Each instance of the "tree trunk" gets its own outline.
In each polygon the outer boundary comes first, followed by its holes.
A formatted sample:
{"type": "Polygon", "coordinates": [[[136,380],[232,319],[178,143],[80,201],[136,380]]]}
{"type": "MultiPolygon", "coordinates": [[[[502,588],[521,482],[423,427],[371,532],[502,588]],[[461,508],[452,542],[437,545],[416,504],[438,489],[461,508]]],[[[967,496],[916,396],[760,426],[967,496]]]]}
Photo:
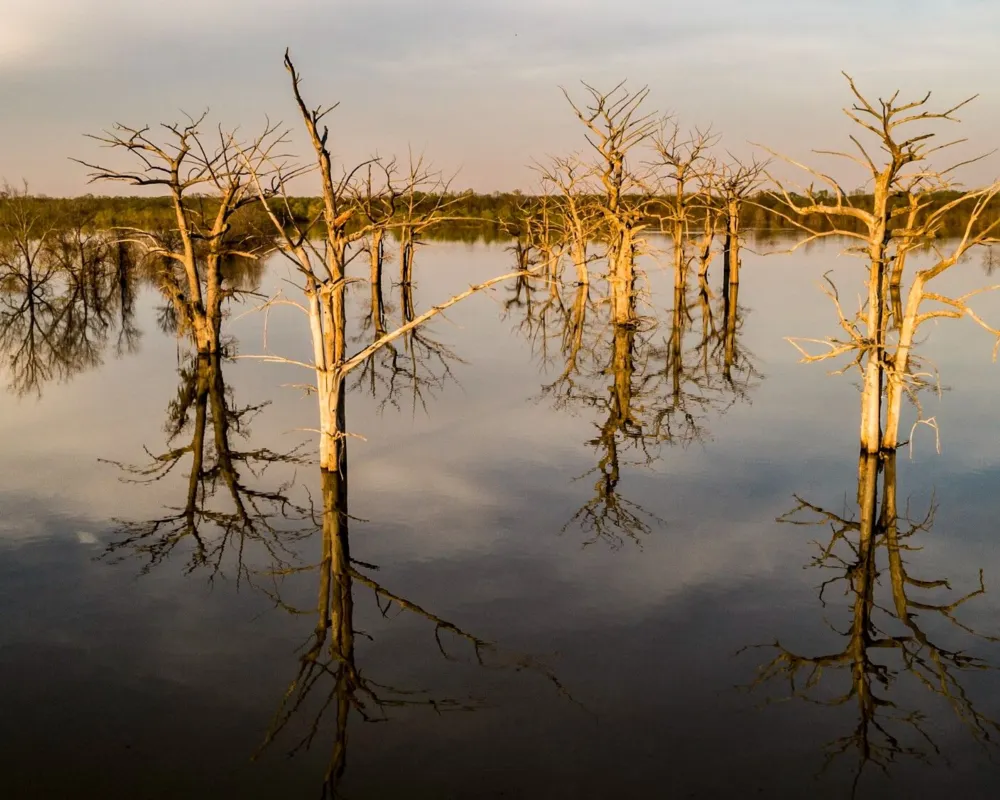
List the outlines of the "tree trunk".
{"type": "Polygon", "coordinates": [[[610,253],[612,262],[609,266],[611,287],[613,321],[615,325],[630,325],[634,323],[634,288],[635,278],[634,245],[630,228],[625,227],[622,231],[610,253]]]}
{"type": "Polygon", "coordinates": [[[893,451],[898,445],[898,432],[901,414],[902,399],[905,393],[905,377],[908,371],[910,354],[915,336],[920,305],[923,294],[924,279],[918,274],[908,292],[906,308],[901,318],[898,343],[890,362],[891,366],[887,378],[886,422],[881,444],[882,449],[893,451]]]}
{"type": "Polygon", "coordinates": [[[728,284],[738,284],[740,279],[740,221],[739,217],[740,211],[738,200],[733,199],[728,202],[726,237],[724,254],[725,264],[724,268],[728,276],[728,284]]]}
{"type": "Polygon", "coordinates": [[[342,369],[345,357],[346,319],[344,305],[345,286],[342,281],[335,284],[314,284],[308,288],[310,326],[313,343],[320,421],[320,465],[323,470],[340,471],[346,468],[346,443],[345,392],[346,386],[342,369]]]}
{"type": "Polygon", "coordinates": [[[401,289],[401,299],[403,323],[405,324],[411,322],[415,317],[412,284],[402,284],[401,289]]]}
{"type": "Polygon", "coordinates": [[[727,380],[731,380],[731,372],[735,359],[736,332],[738,320],[738,303],[739,283],[729,283],[725,289],[726,293],[724,297],[725,326],[724,333],[724,375],[727,380]]]}
{"type": "Polygon", "coordinates": [[[577,284],[581,286],[589,286],[589,276],[586,238],[581,235],[574,234],[574,238],[572,246],[572,256],[577,275],[577,284]]]}
{"type": "Polygon", "coordinates": [[[889,210],[888,183],[892,176],[885,172],[876,183],[873,200],[875,226],[869,231],[869,261],[868,300],[866,319],[868,347],[863,380],[861,426],[861,451],[865,454],[877,453],[881,446],[881,407],[883,387],[883,371],[885,336],[885,322],[886,252],[891,233],[888,228],[889,210]]]}

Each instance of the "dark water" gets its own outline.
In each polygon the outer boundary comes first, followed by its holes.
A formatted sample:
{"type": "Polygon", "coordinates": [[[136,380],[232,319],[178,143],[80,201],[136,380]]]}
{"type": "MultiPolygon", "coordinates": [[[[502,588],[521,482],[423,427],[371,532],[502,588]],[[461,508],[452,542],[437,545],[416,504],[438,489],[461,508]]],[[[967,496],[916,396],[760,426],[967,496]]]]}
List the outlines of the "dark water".
{"type": "MultiPolygon", "coordinates": [[[[113,324],[76,358],[28,382],[7,341],[0,493],[0,792],[6,797],[311,797],[334,791],[348,797],[776,797],[995,796],[1000,710],[997,525],[1000,448],[995,399],[1000,379],[987,334],[963,321],[939,325],[922,347],[949,390],[922,398],[941,435],[923,425],[896,463],[899,524],[906,575],[901,619],[886,553],[879,551],[871,630],[852,638],[858,398],[853,378],[801,363],[784,337],[832,334],[836,316],[815,284],[831,267],[853,298],[861,273],[831,245],[784,257],[745,256],[736,354],[726,376],[723,339],[707,330],[696,287],[690,287],[677,369],[671,277],[651,264],[639,328],[617,342],[595,283],[574,369],[566,370],[574,289],[563,288],[560,307],[540,285],[529,302],[509,288],[470,300],[397,349],[396,370],[383,358],[348,396],[349,479],[354,651],[350,669],[315,641],[322,490],[314,450],[315,399],[290,385],[312,377],[294,367],[238,358],[204,374],[157,322],[158,295],[146,287],[138,297],[133,336],[123,343],[113,324]],[[633,404],[624,422],[615,389],[624,379],[633,404]],[[192,461],[200,451],[204,482],[189,496],[192,461]],[[630,354],[627,375],[613,368],[616,346],[630,354]],[[311,652],[319,666],[290,689],[311,652]]],[[[510,255],[498,246],[435,245],[420,253],[416,310],[509,267],[510,255]]],[[[308,356],[306,319],[282,305],[267,318],[267,351],[294,358],[308,356]]],[[[243,356],[264,353],[264,316],[235,307],[227,325],[243,356]]],[[[368,289],[360,283],[350,296],[360,343],[368,289]]],[[[290,291],[277,261],[266,274],[261,292],[290,291]]],[[[400,288],[385,286],[389,319],[401,316],[400,288]]],[[[971,261],[954,285],[984,283],[982,269],[971,261]]],[[[723,324],[715,279],[712,324],[723,324]]],[[[985,297],[979,309],[1000,314],[1000,304],[985,297]]]]}

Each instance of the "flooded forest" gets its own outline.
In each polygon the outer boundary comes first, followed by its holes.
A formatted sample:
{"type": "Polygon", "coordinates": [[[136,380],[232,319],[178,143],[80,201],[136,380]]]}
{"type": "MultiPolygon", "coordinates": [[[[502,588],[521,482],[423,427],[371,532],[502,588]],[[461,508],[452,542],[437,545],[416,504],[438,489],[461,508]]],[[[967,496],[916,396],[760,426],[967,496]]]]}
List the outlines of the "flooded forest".
{"type": "Polygon", "coordinates": [[[12,181],[0,191],[0,319],[5,441],[0,513],[0,664],[4,779],[17,797],[729,797],[884,797],[944,792],[992,797],[1000,735],[1000,563],[995,545],[1000,447],[996,432],[1000,183],[960,184],[975,159],[948,160],[965,102],[873,94],[844,76],[847,134],[804,164],[760,145],[751,159],[732,157],[722,133],[651,108],[645,87],[580,85],[563,89],[562,110],[578,123],[579,149],[565,154],[526,154],[537,180],[530,192],[487,195],[455,192],[446,171],[414,152],[343,163],[337,134],[357,111],[324,104],[285,54],[290,120],[229,131],[205,115],[149,126],[119,123],[85,138],[69,167],[86,173],[98,195],[54,200],[12,181]]]}

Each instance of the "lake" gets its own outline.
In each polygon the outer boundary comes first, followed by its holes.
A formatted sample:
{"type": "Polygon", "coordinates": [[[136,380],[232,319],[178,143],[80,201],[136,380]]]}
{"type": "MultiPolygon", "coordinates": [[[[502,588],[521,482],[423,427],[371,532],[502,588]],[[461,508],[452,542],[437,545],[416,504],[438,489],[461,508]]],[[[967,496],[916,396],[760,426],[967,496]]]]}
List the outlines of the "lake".
{"type": "MultiPolygon", "coordinates": [[[[598,279],[587,298],[571,286],[506,285],[458,305],[351,375],[348,399],[349,546],[334,623],[318,624],[317,592],[328,591],[315,565],[330,556],[321,518],[326,491],[315,458],[316,405],[304,370],[250,356],[309,357],[308,322],[292,306],[233,305],[224,328],[239,358],[199,365],[164,323],[162,296],[142,283],[126,336],[114,318],[85,342],[72,332],[9,335],[4,343],[0,517],[0,755],[7,797],[709,797],[994,796],[1000,713],[1000,556],[994,542],[1000,511],[1000,440],[994,403],[1000,381],[990,336],[966,320],[935,325],[919,352],[939,368],[945,392],[922,395],[923,412],[939,429],[920,424],[893,466],[898,515],[869,568],[875,592],[861,628],[855,592],[859,397],[855,375],[829,375],[830,364],[804,364],[785,336],[824,337],[837,331],[836,313],[817,285],[830,269],[848,306],[863,289],[861,266],[827,241],[786,255],[744,254],[736,336],[727,348],[717,263],[705,299],[693,280],[677,314],[668,257],[647,258],[637,326],[615,332],[598,279]]],[[[413,305],[417,313],[469,285],[511,269],[514,256],[501,245],[435,243],[419,250],[413,305]]],[[[368,286],[358,282],[349,294],[357,350],[371,338],[368,286]]],[[[260,279],[260,295],[294,298],[288,263],[274,257],[260,279]]],[[[942,280],[943,289],[986,284],[977,256],[942,280]]],[[[411,300],[386,281],[386,316],[397,325],[411,300]]],[[[1000,301],[985,295],[976,304],[984,317],[1000,320],[1000,301]]]]}

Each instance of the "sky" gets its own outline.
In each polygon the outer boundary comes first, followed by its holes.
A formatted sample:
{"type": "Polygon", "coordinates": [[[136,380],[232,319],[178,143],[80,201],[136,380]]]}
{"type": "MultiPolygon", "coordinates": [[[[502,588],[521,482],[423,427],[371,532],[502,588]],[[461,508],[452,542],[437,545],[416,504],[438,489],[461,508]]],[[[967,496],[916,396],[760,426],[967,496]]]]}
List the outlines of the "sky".
{"type": "MultiPolygon", "coordinates": [[[[294,151],[308,156],[281,60],[287,46],[304,77],[303,90],[310,104],[341,102],[331,119],[333,151],[346,164],[369,156],[422,152],[453,179],[454,188],[482,191],[532,189],[537,181],[531,161],[586,148],[582,129],[559,90],[561,85],[580,98],[580,80],[607,89],[626,78],[632,87],[650,86],[649,109],[674,115],[683,127],[712,125],[734,157],[746,158],[758,143],[817,164],[809,150],[842,148],[852,127],[840,109],[850,100],[841,70],[848,71],[871,96],[932,94],[932,103],[948,105],[975,93],[981,96],[961,114],[963,124],[941,135],[969,138],[953,152],[962,157],[994,149],[1000,124],[999,47],[1000,5],[986,0],[953,0],[947,5],[926,0],[718,0],[712,4],[657,0],[103,0],[0,0],[0,179],[28,181],[32,191],[52,195],[120,192],[118,185],[87,185],[87,170],[69,158],[99,159],[98,145],[84,137],[118,122],[138,127],[173,121],[209,109],[211,121],[253,133],[269,118],[294,128],[294,151]]],[[[964,178],[985,183],[1000,174],[1000,157],[993,157],[964,178]]]]}

